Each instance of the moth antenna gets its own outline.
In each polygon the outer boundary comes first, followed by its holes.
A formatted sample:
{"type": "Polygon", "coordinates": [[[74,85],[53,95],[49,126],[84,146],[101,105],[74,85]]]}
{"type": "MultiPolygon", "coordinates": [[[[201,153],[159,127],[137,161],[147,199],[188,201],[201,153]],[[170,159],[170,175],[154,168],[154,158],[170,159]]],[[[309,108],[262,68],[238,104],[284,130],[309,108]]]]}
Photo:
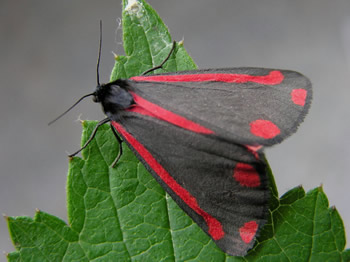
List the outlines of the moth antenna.
{"type": "MultiPolygon", "coordinates": [[[[100,29],[99,46],[98,56],[97,65],[97,71],[96,69],[97,75],[97,86],[100,86],[99,75],[99,69],[101,56],[102,40],[102,20],[100,20],[100,29]]],[[[79,103],[84,99],[89,96],[97,95],[96,94],[95,92],[83,96],[63,113],[57,117],[53,120],[48,123],[48,125],[50,125],[52,124],[62,117],[72,109],[79,103]]]]}
{"type": "Polygon", "coordinates": [[[97,86],[100,86],[99,75],[99,69],[101,56],[102,42],[102,20],[100,20],[100,31],[99,48],[98,54],[97,67],[96,71],[97,75],[97,86]]]}
{"type": "Polygon", "coordinates": [[[62,117],[72,109],[79,103],[84,99],[87,97],[95,95],[95,91],[94,93],[92,93],[85,95],[82,97],[70,107],[64,112],[53,120],[48,123],[48,125],[51,125],[52,124],[62,117]]]}

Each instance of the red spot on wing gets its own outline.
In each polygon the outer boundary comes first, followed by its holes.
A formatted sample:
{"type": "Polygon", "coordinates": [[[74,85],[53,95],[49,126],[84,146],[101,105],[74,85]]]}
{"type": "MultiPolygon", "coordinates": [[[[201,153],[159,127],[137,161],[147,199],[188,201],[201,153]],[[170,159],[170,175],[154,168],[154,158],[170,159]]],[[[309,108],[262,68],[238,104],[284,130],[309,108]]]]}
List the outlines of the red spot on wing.
{"type": "Polygon", "coordinates": [[[128,142],[139,154],[160,178],[166,183],[168,187],[186,203],[190,208],[204,219],[208,227],[208,232],[214,240],[218,240],[222,238],[225,234],[223,230],[222,225],[219,221],[203,210],[199,206],[195,197],[191,195],[188,191],[176,182],[176,181],[162,166],[143,145],[139,142],[118,123],[113,121],[112,124],[116,129],[128,142]]]}
{"type": "Polygon", "coordinates": [[[129,78],[135,81],[160,82],[203,82],[212,81],[232,83],[241,83],[252,82],[267,85],[276,85],[281,83],[284,78],[283,74],[279,71],[275,70],[276,71],[271,71],[268,75],[262,76],[258,76],[243,74],[216,73],[202,74],[188,74],[166,75],[144,76],[137,76],[129,78]]]}
{"type": "Polygon", "coordinates": [[[135,101],[136,105],[129,109],[129,111],[135,112],[157,118],[188,130],[198,133],[208,134],[212,134],[215,132],[183,117],[163,108],[153,103],[152,103],[136,94],[131,92],[135,101]]]}
{"type": "Polygon", "coordinates": [[[264,138],[265,139],[270,139],[275,137],[280,134],[280,130],[275,124],[268,120],[265,120],[259,119],[250,123],[250,131],[253,135],[264,138]]]}
{"type": "Polygon", "coordinates": [[[243,241],[248,244],[249,243],[253,240],[254,236],[255,236],[258,229],[258,224],[255,222],[257,221],[252,221],[245,223],[239,230],[240,236],[243,241]]]}
{"type": "Polygon", "coordinates": [[[257,146],[249,145],[245,145],[248,150],[252,153],[253,153],[256,159],[259,159],[258,151],[264,146],[260,145],[255,145],[257,146]]]}
{"type": "Polygon", "coordinates": [[[241,186],[252,187],[256,187],[260,186],[261,183],[259,174],[257,172],[254,167],[248,164],[244,163],[237,163],[237,164],[234,169],[233,173],[233,177],[236,181],[240,183],[241,186]]]}
{"type": "Polygon", "coordinates": [[[303,106],[305,105],[305,103],[307,95],[307,91],[304,89],[295,89],[291,91],[291,98],[294,104],[295,103],[296,105],[303,106]]]}

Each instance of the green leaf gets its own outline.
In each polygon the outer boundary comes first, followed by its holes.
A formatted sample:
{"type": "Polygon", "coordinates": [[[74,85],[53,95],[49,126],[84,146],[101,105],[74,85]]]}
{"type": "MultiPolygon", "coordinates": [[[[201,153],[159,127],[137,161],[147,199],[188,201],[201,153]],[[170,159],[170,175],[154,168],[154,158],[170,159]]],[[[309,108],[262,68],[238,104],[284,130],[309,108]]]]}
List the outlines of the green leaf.
{"type": "MultiPolygon", "coordinates": [[[[82,153],[83,158],[75,157],[70,160],[67,185],[68,224],[56,217],[37,210],[34,219],[27,217],[7,217],[10,234],[17,251],[7,255],[9,261],[350,261],[350,250],[343,251],[345,246],[345,234],[341,218],[335,208],[328,208],[328,200],[320,187],[307,193],[300,187],[290,190],[280,200],[271,172],[269,172],[271,189],[270,214],[269,222],[263,229],[255,247],[243,258],[228,256],[218,249],[211,239],[186,215],[162,189],[125,145],[123,154],[115,169],[110,167],[119,150],[114,136],[108,125],[100,127],[95,138],[82,153]]],[[[143,1],[133,0],[129,2],[124,1],[123,22],[123,31],[126,56],[118,56],[111,76],[112,80],[136,75],[160,63],[168,53],[171,47],[171,39],[166,27],[152,8],[143,1]]],[[[182,44],[178,44],[175,52],[165,66],[165,71],[193,69],[195,65],[184,49],[182,44]]],[[[83,121],[82,145],[86,142],[97,122],[83,121]]]]}
{"type": "Polygon", "coordinates": [[[278,206],[270,209],[271,217],[268,224],[265,226],[256,246],[245,258],[244,261],[350,261],[350,249],[344,251],[346,241],[343,223],[337,211],[334,207],[329,208],[327,198],[321,187],[313,189],[306,194],[302,187],[296,187],[283,195],[278,201],[278,206]]]}
{"type": "MultiPolygon", "coordinates": [[[[145,1],[131,0],[123,0],[123,13],[122,17],[124,49],[126,56],[115,56],[116,62],[111,75],[111,81],[122,78],[129,78],[133,76],[139,75],[143,72],[151,68],[160,64],[168,54],[172,46],[172,40],[167,28],[158,15],[145,1]]],[[[164,66],[163,70],[157,70],[156,73],[167,72],[172,72],[186,70],[196,69],[196,66],[191,58],[184,49],[182,42],[179,42],[175,51],[171,57],[164,66]]]]}

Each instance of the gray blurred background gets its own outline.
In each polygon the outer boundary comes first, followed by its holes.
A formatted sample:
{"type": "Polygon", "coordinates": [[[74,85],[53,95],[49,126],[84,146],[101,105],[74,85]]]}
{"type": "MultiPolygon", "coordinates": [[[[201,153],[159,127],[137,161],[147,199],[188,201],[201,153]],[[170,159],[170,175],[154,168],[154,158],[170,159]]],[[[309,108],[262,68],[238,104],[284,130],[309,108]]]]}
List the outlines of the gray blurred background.
{"type": "MultiPolygon", "coordinates": [[[[335,205],[342,216],[350,237],[350,174],[349,170],[350,140],[349,100],[350,96],[350,0],[254,0],[149,0],[168,26],[175,40],[185,39],[185,46],[200,68],[252,66],[291,69],[302,72],[312,80],[314,87],[314,98],[310,113],[297,133],[282,144],[267,150],[267,156],[273,169],[280,194],[300,184],[309,190],[322,184],[331,205],[335,205]]],[[[114,63],[112,52],[123,54],[121,42],[121,30],[117,30],[118,24],[117,19],[121,17],[121,0],[94,1],[90,0],[61,1],[19,0],[15,1],[1,0],[0,5],[0,170],[0,212],[10,216],[28,215],[33,216],[37,208],[66,220],[65,186],[68,163],[66,152],[73,152],[79,148],[81,128],[78,119],[103,119],[101,108],[89,100],[82,103],[68,115],[48,128],[47,123],[63,111],[81,96],[94,90],[96,81],[95,70],[99,36],[98,21],[103,20],[104,44],[102,52],[101,79],[107,82],[114,63]]],[[[9,252],[14,250],[8,234],[6,223],[2,218],[0,222],[0,250],[9,252]]]]}

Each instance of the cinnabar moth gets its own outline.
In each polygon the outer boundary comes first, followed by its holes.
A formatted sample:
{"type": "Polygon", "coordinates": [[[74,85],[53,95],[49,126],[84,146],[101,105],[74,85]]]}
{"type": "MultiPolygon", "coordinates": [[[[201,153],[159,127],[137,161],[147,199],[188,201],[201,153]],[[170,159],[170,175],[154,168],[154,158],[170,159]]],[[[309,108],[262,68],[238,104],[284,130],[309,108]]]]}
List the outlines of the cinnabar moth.
{"type": "MultiPolygon", "coordinates": [[[[109,122],[120,144],[122,140],[118,137],[117,132],[147,169],[165,190],[188,215],[208,234],[223,251],[231,255],[242,256],[253,246],[257,235],[267,219],[269,195],[266,166],[262,156],[264,146],[271,146],[280,142],[296,131],[309,109],[312,95],[311,83],[305,76],[293,71],[258,68],[226,68],[188,71],[131,77],[130,79],[121,79],[105,84],[100,84],[98,77],[96,91],[86,96],[93,96],[94,101],[100,103],[107,117],[98,124],[90,139],[83,148],[90,142],[100,125],[109,122]]],[[[148,73],[161,67],[170,56],[175,47],[175,41],[173,47],[163,64],[144,73],[148,73]]]]}

